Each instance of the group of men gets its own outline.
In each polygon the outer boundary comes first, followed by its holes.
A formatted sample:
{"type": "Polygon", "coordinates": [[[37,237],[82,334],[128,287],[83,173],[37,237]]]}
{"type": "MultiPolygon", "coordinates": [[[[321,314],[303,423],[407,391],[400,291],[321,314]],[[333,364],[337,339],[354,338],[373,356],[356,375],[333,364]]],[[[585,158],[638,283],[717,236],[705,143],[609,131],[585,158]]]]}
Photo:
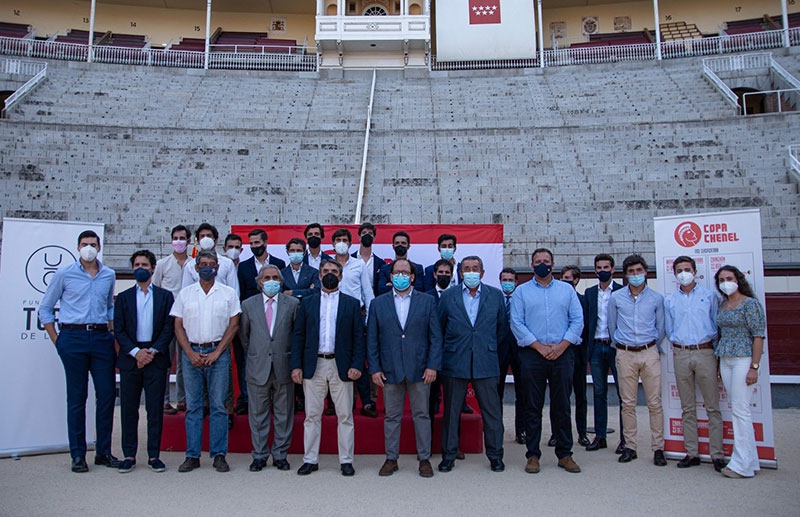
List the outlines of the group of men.
{"type": "Polygon", "coordinates": [[[612,370],[621,400],[620,463],[636,459],[636,396],[640,376],[648,403],[655,465],[665,465],[660,390],[660,341],[667,332],[675,350],[676,373],[683,406],[687,456],[677,466],[699,465],[694,395],[695,377],[706,401],[715,468],[722,459],[718,395],[705,371],[710,342],[715,338],[716,297],[688,279],[696,270],[690,257],[676,259],[674,269],[682,288],[666,300],[646,285],[647,264],[638,254],[626,257],[622,270],[629,283],[625,288],[611,281],[615,260],[606,254],[594,258],[599,284],[580,296],[575,290],[581,271],[572,265],[563,269],[560,282],[553,277],[553,253],[542,247],[531,254],[534,279],[519,286],[515,270],[502,269],[499,289],[483,283],[484,263],[478,255],[455,260],[457,237],[445,233],[438,238],[439,260],[426,268],[408,259],[410,236],[403,231],[393,234],[394,259],[386,262],[371,251],[377,228],[368,222],[358,228],[359,249],[351,255],[352,235],[345,227],[332,233],[333,256],[321,251],[324,228],[315,222],[285,244],[290,265],[267,252],[268,236],[262,228],[248,234],[252,258],[239,262],[243,239],[233,233],[225,238],[222,255],[215,252],[220,233],[205,222],[193,234],[200,252],[189,257],[190,230],[181,224],[171,230],[173,253],[158,261],[148,249],[135,252],[130,259],[136,285],[114,298],[114,272],[96,259],[101,247],[99,236],[88,230],[78,237],[79,262],[57,271],[40,306],[40,317],[63,362],[67,383],[68,423],[73,472],[86,472],[85,407],[88,373],[92,374],[97,396],[97,441],[95,463],[130,473],[136,464],[139,399],[146,393],[148,466],[159,473],[167,468],[159,458],[163,414],[185,409],[187,448],[179,473],[200,467],[203,413],[209,414],[211,456],[215,470],[227,473],[229,410],[248,415],[253,446],[251,471],[263,471],[270,456],[274,467],[287,471],[295,409],[305,411],[302,476],[318,470],[322,415],[329,396],[328,410],[336,414],[341,475],[354,476],[354,390],[362,400],[362,415],[377,416],[371,384],[384,392],[386,460],[378,474],[386,477],[398,470],[401,417],[407,395],[414,421],[419,475],[434,476],[430,459],[434,417],[443,398],[441,472],[451,472],[459,455],[460,418],[470,383],[482,414],[485,448],[492,472],[504,471],[502,400],[507,369],[514,373],[517,404],[515,428],[517,442],[526,444],[526,473],[540,472],[542,417],[546,387],[550,386],[551,439],[560,467],[571,473],[581,472],[572,457],[571,392],[575,391],[579,443],[592,452],[606,447],[608,370],[612,370]],[[115,365],[119,368],[123,460],[110,454],[115,365]],[[586,361],[593,376],[596,438],[590,443],[586,433],[586,361]],[[178,410],[170,405],[167,385],[171,361],[177,357],[178,410]],[[241,397],[233,407],[231,354],[236,363],[241,397]],[[60,301],[60,333],[56,333],[54,307],[60,301]],[[707,308],[711,324],[698,314],[698,307],[707,308]],[[299,401],[294,386],[302,386],[299,401]]]}

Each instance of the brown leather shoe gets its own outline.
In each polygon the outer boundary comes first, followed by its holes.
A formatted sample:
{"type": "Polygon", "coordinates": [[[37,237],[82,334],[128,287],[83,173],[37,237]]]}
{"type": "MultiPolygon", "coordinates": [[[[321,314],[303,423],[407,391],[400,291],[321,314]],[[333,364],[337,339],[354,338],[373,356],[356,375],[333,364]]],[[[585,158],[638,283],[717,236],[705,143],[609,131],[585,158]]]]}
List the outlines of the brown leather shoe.
{"type": "Polygon", "coordinates": [[[540,467],[539,458],[533,456],[528,459],[525,468],[525,472],[530,473],[540,473],[540,467]]]}
{"type": "Polygon", "coordinates": [[[178,411],[170,404],[165,404],[163,410],[164,414],[171,415],[175,415],[178,411]]]}
{"type": "Polygon", "coordinates": [[[563,458],[559,459],[558,466],[563,469],[570,473],[580,473],[581,471],[580,467],[576,464],[571,455],[563,458]]]}
{"type": "Polygon", "coordinates": [[[398,470],[398,465],[396,460],[387,459],[382,466],[379,471],[379,476],[389,476],[398,470]]]}
{"type": "Polygon", "coordinates": [[[431,464],[429,460],[426,459],[419,462],[419,474],[421,477],[428,478],[433,477],[434,473],[431,464]]]}

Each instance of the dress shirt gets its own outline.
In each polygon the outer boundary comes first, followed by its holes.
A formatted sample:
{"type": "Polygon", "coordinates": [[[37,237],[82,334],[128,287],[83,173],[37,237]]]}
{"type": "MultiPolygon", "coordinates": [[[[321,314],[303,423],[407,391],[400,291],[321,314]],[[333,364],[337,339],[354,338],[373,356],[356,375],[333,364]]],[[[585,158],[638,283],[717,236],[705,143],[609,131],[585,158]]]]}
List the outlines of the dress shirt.
{"type": "Polygon", "coordinates": [[[636,298],[632,297],[629,286],[618,290],[613,293],[608,306],[608,319],[609,333],[613,342],[629,346],[643,346],[655,340],[660,352],[663,352],[660,341],[665,337],[664,316],[664,300],[662,295],[646,285],[636,298]]]}
{"type": "Polygon", "coordinates": [[[348,259],[343,268],[342,275],[342,279],[339,284],[339,290],[343,293],[353,297],[360,301],[362,306],[368,310],[374,295],[373,289],[371,287],[372,270],[366,268],[363,261],[348,255],[348,259]]]}
{"type": "Polygon", "coordinates": [[[322,292],[320,303],[320,331],[319,354],[329,354],[334,353],[335,349],[336,322],[338,314],[339,294],[339,289],[331,293],[322,292]]]}
{"type": "Polygon", "coordinates": [[[106,324],[113,319],[113,308],[115,277],[114,271],[97,260],[98,270],[97,274],[93,277],[86,271],[80,261],[74,263],[61,268],[55,272],[39,305],[39,318],[42,324],[55,323],[55,305],[60,301],[59,322],[69,324],[106,324]]]}
{"type": "Polygon", "coordinates": [[[717,339],[717,314],[719,306],[719,298],[715,293],[699,285],[695,286],[687,295],[682,289],[678,289],[665,298],[665,330],[670,342],[685,346],[704,343],[717,339]]]}
{"type": "Polygon", "coordinates": [[[307,253],[307,259],[308,265],[318,270],[320,269],[322,258],[324,252],[320,249],[318,254],[316,258],[311,255],[310,250],[307,253]]]}
{"type": "Polygon", "coordinates": [[[411,295],[413,291],[413,287],[405,294],[398,293],[396,289],[392,289],[396,313],[402,329],[406,329],[406,323],[411,301],[411,295]]]}
{"type": "Polygon", "coordinates": [[[478,285],[474,298],[470,293],[469,288],[465,285],[462,286],[462,298],[464,305],[472,326],[474,326],[476,321],[479,308],[482,283],[478,285]]]}
{"type": "Polygon", "coordinates": [[[274,297],[270,298],[265,294],[262,293],[263,303],[264,301],[264,306],[265,318],[266,316],[266,311],[268,306],[269,300],[273,300],[272,305],[272,309],[271,320],[267,322],[269,332],[271,337],[272,336],[277,314],[278,300],[279,297],[276,294],[274,297]]]}
{"type": "Polygon", "coordinates": [[[613,282],[609,282],[607,289],[602,289],[598,284],[597,327],[596,325],[595,339],[608,339],[610,336],[608,328],[608,306],[613,290],[613,282]]]}
{"type": "Polygon", "coordinates": [[[220,341],[228,327],[231,318],[241,312],[240,302],[237,294],[233,289],[216,281],[206,294],[200,283],[196,282],[182,289],[171,310],[170,315],[183,319],[183,325],[189,341],[193,343],[204,343],[220,341]]]}
{"type": "MultiPolygon", "coordinates": [[[[233,288],[238,296],[240,294],[236,266],[231,259],[221,254],[217,254],[218,262],[218,272],[214,283],[220,283],[229,287],[233,288]]],[[[182,280],[182,287],[184,288],[199,281],[199,275],[195,268],[196,258],[191,258],[185,262],[182,280]]],[[[258,262],[256,259],[254,262],[258,262]]]]}
{"type": "Polygon", "coordinates": [[[580,344],[583,327],[583,311],[576,292],[570,284],[553,279],[545,287],[535,278],[517,287],[511,299],[511,329],[520,347],[527,347],[537,341],[543,344],[558,344],[564,339],[576,346],[580,344]]]}
{"type": "Polygon", "coordinates": [[[152,289],[148,289],[146,294],[137,283],[136,288],[137,320],[136,337],[138,342],[151,342],[153,337],[153,296],[152,289]]]}
{"type": "MultiPolygon", "coordinates": [[[[370,253],[369,259],[365,262],[359,250],[356,254],[356,258],[361,261],[364,265],[365,269],[369,272],[374,271],[374,260],[375,256],[374,253],[370,253]]],[[[375,281],[374,275],[370,274],[369,277],[369,283],[370,289],[374,290],[374,279],[375,281]]]]}
{"type": "Polygon", "coordinates": [[[296,285],[298,284],[300,276],[301,268],[302,267],[298,267],[296,270],[292,265],[287,266],[289,267],[293,276],[296,285]]]}
{"type": "MultiPolygon", "coordinates": [[[[168,290],[172,293],[174,298],[177,298],[179,292],[182,287],[183,267],[179,264],[177,259],[174,254],[171,254],[158,260],[152,279],[152,284],[158,287],[161,287],[168,290]]],[[[191,260],[188,256],[183,265],[187,263],[191,260]]]]}

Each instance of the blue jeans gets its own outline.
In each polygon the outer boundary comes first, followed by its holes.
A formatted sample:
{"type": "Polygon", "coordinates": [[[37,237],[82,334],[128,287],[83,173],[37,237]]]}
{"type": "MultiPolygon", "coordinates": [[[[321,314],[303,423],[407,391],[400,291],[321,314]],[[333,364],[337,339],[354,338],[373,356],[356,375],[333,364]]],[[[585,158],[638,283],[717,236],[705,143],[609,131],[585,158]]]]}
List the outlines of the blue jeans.
{"type": "MultiPolygon", "coordinates": [[[[607,377],[609,368],[611,369],[612,375],[619,394],[619,388],[616,364],[615,361],[616,349],[602,342],[594,341],[590,361],[590,369],[593,381],[594,403],[594,421],[596,434],[596,438],[605,439],[607,435],[608,419],[607,399],[608,387],[608,381],[607,377]]],[[[622,422],[620,417],[620,436],[622,436],[622,422]]],[[[619,400],[620,408],[622,403],[620,396],[619,400]]]]}
{"type": "MultiPolygon", "coordinates": [[[[228,418],[225,406],[225,400],[228,394],[228,387],[231,364],[231,353],[227,350],[210,366],[196,367],[192,365],[187,355],[182,353],[182,369],[187,407],[185,421],[187,445],[186,452],[186,457],[193,458],[200,458],[203,422],[203,414],[204,384],[207,384],[210,411],[209,426],[209,432],[210,456],[226,455],[228,446],[228,418]]],[[[192,347],[195,352],[206,354],[212,352],[212,348],[192,347]]]]}

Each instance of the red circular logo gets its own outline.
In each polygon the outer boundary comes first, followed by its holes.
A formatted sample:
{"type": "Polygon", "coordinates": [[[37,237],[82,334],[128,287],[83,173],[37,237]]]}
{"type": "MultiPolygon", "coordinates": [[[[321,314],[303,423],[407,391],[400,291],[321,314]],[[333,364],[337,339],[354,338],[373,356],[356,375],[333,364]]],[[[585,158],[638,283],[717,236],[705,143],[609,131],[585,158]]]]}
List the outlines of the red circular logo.
{"type": "Polygon", "coordinates": [[[701,229],[696,223],[688,221],[690,222],[684,222],[678,225],[675,230],[674,235],[676,242],[683,247],[689,248],[695,246],[700,242],[702,234],[701,229]]]}

